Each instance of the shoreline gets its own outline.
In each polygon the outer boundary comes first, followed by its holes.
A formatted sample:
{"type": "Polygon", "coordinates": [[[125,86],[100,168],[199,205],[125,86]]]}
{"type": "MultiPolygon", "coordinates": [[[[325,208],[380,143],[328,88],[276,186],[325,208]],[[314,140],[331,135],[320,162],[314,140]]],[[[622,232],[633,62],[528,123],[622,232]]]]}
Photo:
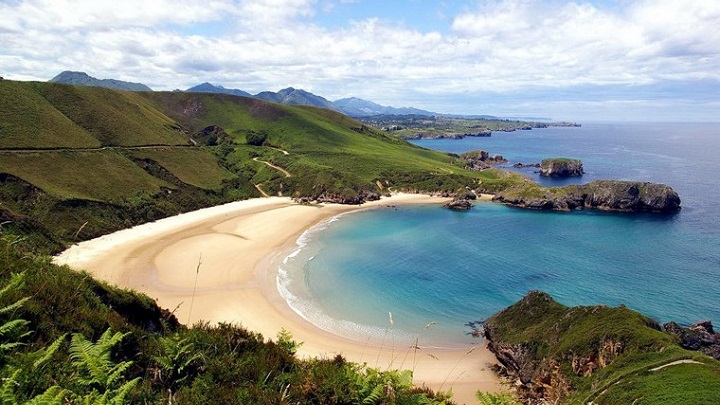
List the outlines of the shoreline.
{"type": "Polygon", "coordinates": [[[199,321],[235,323],[273,340],[284,327],[297,342],[303,342],[298,351],[298,357],[332,358],[340,354],[350,361],[381,369],[403,368],[414,370],[414,384],[444,391],[451,389],[457,402],[475,403],[475,391],[502,391],[499,380],[487,364],[495,364],[496,360],[483,343],[463,348],[424,348],[420,350],[402,349],[388,343],[378,345],[367,340],[334,334],[311,323],[291,308],[278,289],[277,280],[280,263],[292,252],[298,249],[297,240],[304,232],[325,220],[348,212],[398,205],[443,203],[449,199],[415,194],[397,194],[390,197],[356,206],[332,204],[307,206],[295,204],[288,198],[274,197],[241,201],[179,215],[121,231],[75,245],[53,259],[57,263],[88,271],[96,278],[121,287],[140,291],[155,299],[159,305],[173,311],[181,323],[193,324],[199,321]]]}

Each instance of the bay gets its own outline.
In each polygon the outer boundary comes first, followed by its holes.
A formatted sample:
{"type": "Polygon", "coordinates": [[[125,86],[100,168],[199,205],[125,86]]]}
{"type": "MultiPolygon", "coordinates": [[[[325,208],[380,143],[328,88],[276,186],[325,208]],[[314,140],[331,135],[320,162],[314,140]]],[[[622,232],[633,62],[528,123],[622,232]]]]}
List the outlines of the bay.
{"type": "Polygon", "coordinates": [[[674,320],[687,324],[706,318],[720,323],[720,213],[720,186],[716,176],[720,169],[720,138],[715,124],[588,123],[578,128],[552,128],[494,134],[489,138],[417,141],[420,146],[457,153],[481,148],[505,156],[510,162],[535,163],[546,157],[569,157],[583,159],[586,173],[582,178],[567,180],[544,179],[526,168],[520,171],[544,185],[558,185],[602,179],[621,179],[667,183],[681,195],[683,208],[679,214],[669,216],[646,214],[612,214],[590,211],[566,213],[525,211],[491,203],[478,204],[470,212],[453,212],[434,206],[387,208],[344,215],[307,232],[299,242],[299,249],[283,266],[278,286],[293,307],[310,321],[333,332],[368,339],[410,342],[419,335],[427,345],[452,346],[472,343],[466,322],[480,321],[520,299],[529,290],[544,290],[566,305],[626,305],[662,322],[674,320]]]}

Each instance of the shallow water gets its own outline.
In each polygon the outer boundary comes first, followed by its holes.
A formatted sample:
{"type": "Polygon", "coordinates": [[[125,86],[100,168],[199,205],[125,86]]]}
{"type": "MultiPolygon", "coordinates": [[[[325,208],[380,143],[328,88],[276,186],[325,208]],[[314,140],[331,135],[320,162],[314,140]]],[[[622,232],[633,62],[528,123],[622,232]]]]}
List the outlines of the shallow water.
{"type": "MultiPolygon", "coordinates": [[[[412,206],[363,211],[344,215],[309,231],[299,240],[299,250],[285,261],[277,285],[293,307],[312,322],[334,332],[378,340],[391,339],[407,343],[419,335],[425,344],[451,346],[471,342],[466,322],[482,320],[519,299],[529,290],[536,289],[551,293],[557,300],[569,305],[624,304],[663,322],[673,320],[688,324],[704,318],[720,322],[720,208],[720,187],[716,178],[720,165],[715,153],[720,150],[720,137],[711,124],[586,124],[580,128],[555,128],[494,134],[491,138],[472,138],[415,142],[421,146],[458,153],[479,148],[504,155],[510,162],[535,163],[545,157],[565,156],[582,159],[587,173],[579,182],[603,178],[662,182],[671,185],[683,199],[683,212],[673,216],[612,214],[596,212],[551,213],[520,210],[491,203],[479,203],[470,212],[454,212],[434,206],[412,206]]],[[[547,185],[577,182],[542,179],[526,168],[524,173],[547,185]]]]}

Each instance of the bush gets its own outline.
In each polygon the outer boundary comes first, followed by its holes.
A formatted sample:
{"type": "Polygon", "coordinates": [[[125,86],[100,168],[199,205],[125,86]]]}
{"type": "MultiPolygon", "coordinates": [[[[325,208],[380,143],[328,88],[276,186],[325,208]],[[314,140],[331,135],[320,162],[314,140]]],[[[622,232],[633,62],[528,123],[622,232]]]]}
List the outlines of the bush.
{"type": "Polygon", "coordinates": [[[259,146],[264,145],[268,137],[267,133],[264,131],[255,132],[251,130],[246,136],[246,141],[248,145],[259,146]]]}

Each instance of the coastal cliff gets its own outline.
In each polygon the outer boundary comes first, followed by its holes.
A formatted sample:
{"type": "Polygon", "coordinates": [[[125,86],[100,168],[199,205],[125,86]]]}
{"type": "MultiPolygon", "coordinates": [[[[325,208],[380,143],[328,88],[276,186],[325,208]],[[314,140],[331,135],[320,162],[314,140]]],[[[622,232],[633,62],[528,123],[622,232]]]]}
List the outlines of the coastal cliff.
{"type": "Polygon", "coordinates": [[[582,176],[584,173],[582,161],[577,159],[557,158],[553,158],[549,159],[544,159],[540,164],[539,175],[547,177],[556,177],[561,178],[582,176]]]}
{"type": "Polygon", "coordinates": [[[557,188],[545,188],[538,186],[533,186],[521,188],[510,188],[497,193],[494,200],[509,205],[529,209],[567,211],[582,209],[594,209],[619,212],[640,212],[673,213],[681,210],[681,200],[677,193],[670,187],[664,184],[641,182],[606,180],[600,180],[582,185],[576,185],[557,188]]]}
{"type": "Polygon", "coordinates": [[[624,307],[590,306],[567,307],[555,301],[545,292],[531,291],[517,303],[503,310],[486,320],[483,327],[488,346],[501,363],[497,371],[516,388],[516,394],[524,404],[590,403],[595,404],[639,404],[672,403],[695,404],[716,403],[720,396],[720,381],[716,377],[720,371],[720,363],[706,356],[685,350],[678,346],[676,337],[668,333],[663,333],[656,322],[641,314],[624,307]]]}

